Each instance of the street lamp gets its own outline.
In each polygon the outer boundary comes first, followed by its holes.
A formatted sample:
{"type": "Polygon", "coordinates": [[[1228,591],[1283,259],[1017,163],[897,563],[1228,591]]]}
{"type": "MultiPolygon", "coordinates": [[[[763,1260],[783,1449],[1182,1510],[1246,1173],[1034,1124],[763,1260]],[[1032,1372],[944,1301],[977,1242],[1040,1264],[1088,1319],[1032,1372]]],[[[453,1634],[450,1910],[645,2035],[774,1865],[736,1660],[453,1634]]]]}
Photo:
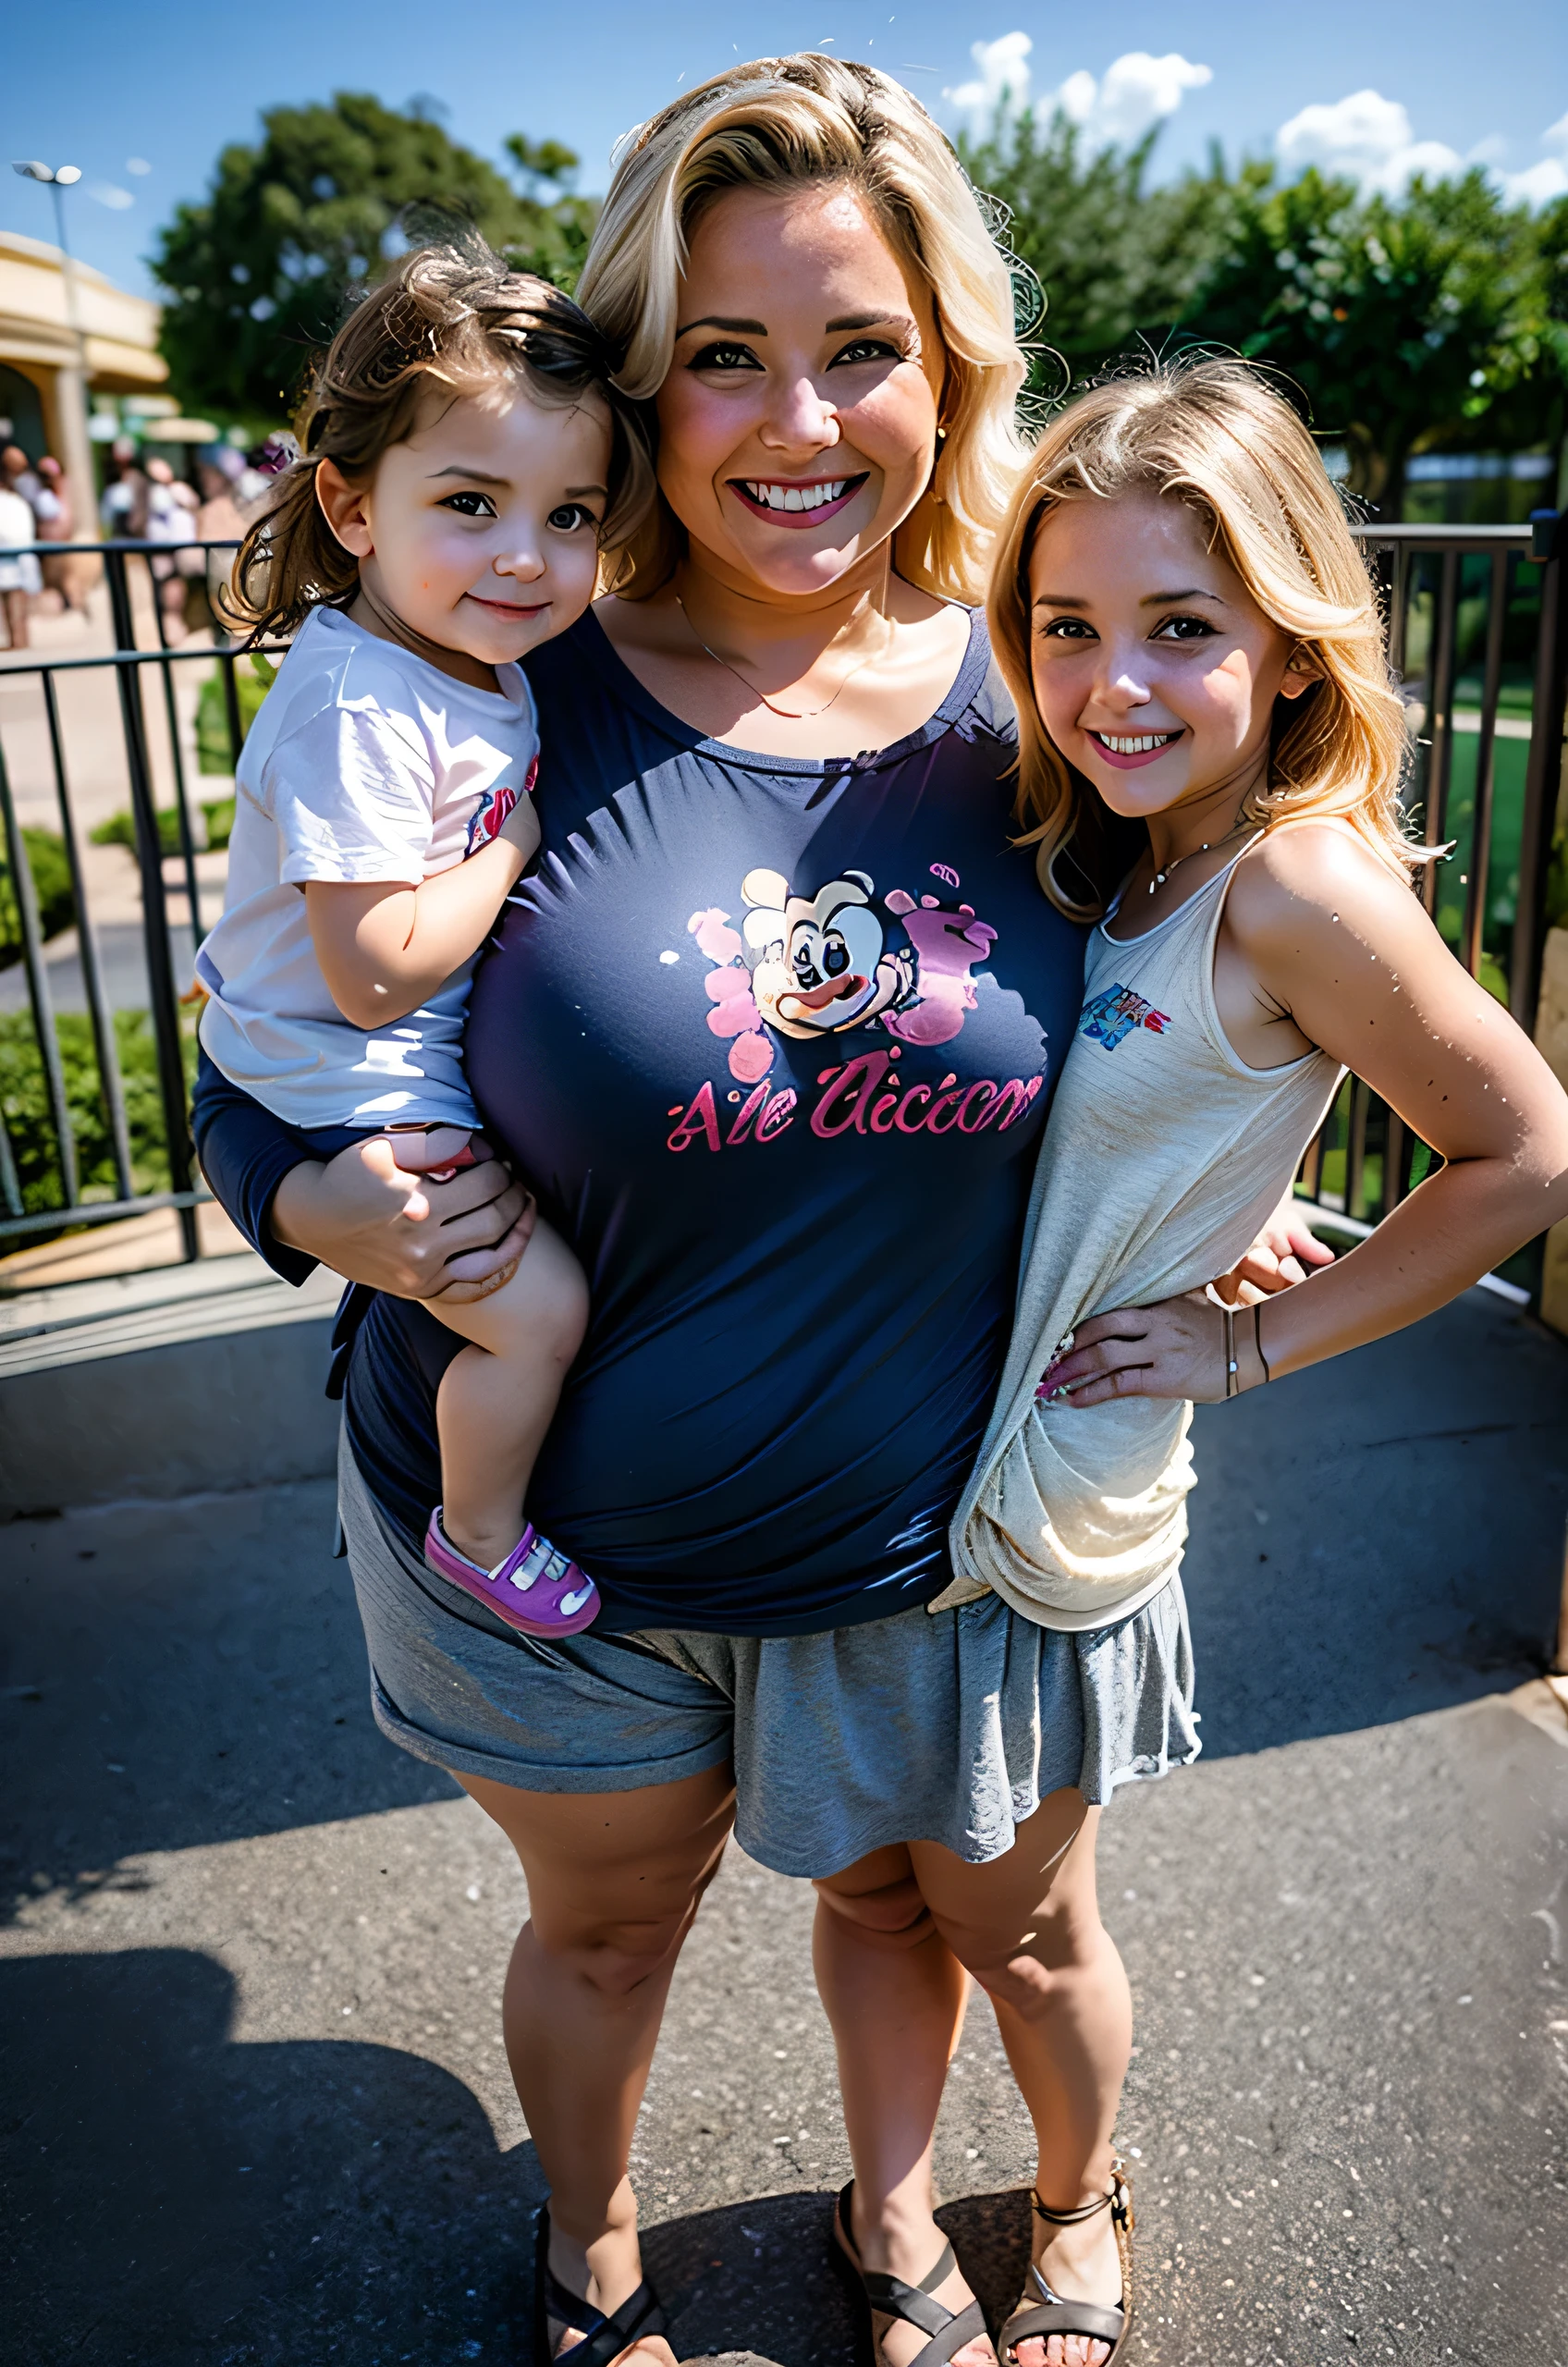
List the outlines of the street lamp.
{"type": "Polygon", "coordinates": [[[13,160],[13,170],[19,176],[51,188],[66,297],[67,323],[77,348],[76,365],[56,372],[56,407],[67,478],[77,484],[78,532],[92,531],[86,526],[95,511],[93,470],[87,431],[86,394],[89,372],[74,262],[67,237],[62,190],[81,181],[81,169],[70,164],[52,168],[40,160],[13,160]]]}

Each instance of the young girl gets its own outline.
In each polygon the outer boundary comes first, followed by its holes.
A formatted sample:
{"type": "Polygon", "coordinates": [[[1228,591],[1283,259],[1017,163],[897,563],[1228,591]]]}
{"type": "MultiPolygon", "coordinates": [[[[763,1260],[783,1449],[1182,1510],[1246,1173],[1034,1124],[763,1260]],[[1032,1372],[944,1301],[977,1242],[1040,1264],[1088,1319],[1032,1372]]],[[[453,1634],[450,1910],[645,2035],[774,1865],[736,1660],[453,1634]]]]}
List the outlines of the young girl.
{"type": "MultiPolygon", "coordinates": [[[[462,1073],[461,1040],[472,962],[541,837],[530,799],[538,755],[533,703],[517,660],[577,620],[593,598],[601,553],[636,527],[652,490],[651,468],[637,415],[612,386],[614,357],[582,311],[547,284],[441,247],[415,251],[354,313],[335,339],[306,406],[302,455],[240,548],[234,599],[257,635],[299,629],[239,758],[226,914],[200,951],[202,1048],[225,1075],[299,1131],[302,1158],[320,1159],[386,1131],[399,1167],[437,1176],[468,1162],[477,1117],[462,1073]]],[[[599,1608],[594,1582],[522,1518],[528,1478],[587,1319],[583,1277],[557,1235],[537,1222],[523,1257],[479,1304],[424,1303],[471,1345],[447,1367],[437,1398],[444,1500],[432,1513],[425,1550],[429,1565],[523,1633],[559,1637],[585,1628],[599,1608]]]]}
{"type": "MultiPolygon", "coordinates": [[[[1003,532],[991,601],[992,637],[1020,714],[1021,809],[1034,825],[1043,885],[1060,907],[1093,919],[1084,1007],[1052,1111],[1029,1213],[1016,1328],[995,1413],[951,1534],[958,1582],[933,1610],[990,1588],[1047,1627],[1097,1630],[1125,1619],[1170,1580],[1182,1560],[1192,1403],[1231,1397],[1400,1328],[1438,1307],[1568,1211],[1568,1101],[1525,1036],[1448,952],[1410,881],[1438,852],[1409,841],[1398,803],[1407,744],[1403,709],[1386,665],[1376,595],[1316,448],[1291,408],[1243,364],[1203,361],[1109,384],[1073,405],[1040,438],[1003,532]],[[1204,1287],[1233,1266],[1290,1185],[1347,1067],[1377,1090],[1445,1163],[1342,1262],[1263,1304],[1223,1308],[1204,1287]],[[1144,822],[1148,843],[1108,904],[1101,867],[1112,815],[1144,822]]],[[[1037,2270],[999,2345],[1005,2361],[1071,2356],[1097,2367],[1122,2347],[1128,2308],[1059,2298],[1037,2270]]],[[[1109,2207],[1125,2235],[1121,2165],[1080,2213],[1040,2213],[1059,2231],[1109,2207]]]]}

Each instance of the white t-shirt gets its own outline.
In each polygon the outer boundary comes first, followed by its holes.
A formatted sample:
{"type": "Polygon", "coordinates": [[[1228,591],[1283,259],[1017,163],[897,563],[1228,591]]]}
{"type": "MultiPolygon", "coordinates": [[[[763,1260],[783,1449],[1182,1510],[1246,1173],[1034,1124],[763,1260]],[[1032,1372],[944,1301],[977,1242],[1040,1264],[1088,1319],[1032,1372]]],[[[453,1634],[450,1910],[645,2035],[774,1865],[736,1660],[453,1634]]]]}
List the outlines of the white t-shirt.
{"type": "Polygon", "coordinates": [[[337,610],[323,607],[307,618],[250,729],[239,760],[225,914],[197,953],[196,973],[211,998],[202,1015],[200,1039],[219,1070],[277,1116],[297,1127],[380,1126],[388,1122],[477,1124],[459,1059],[472,963],[463,964],[422,1008],[371,1034],[339,1013],[314,957],[302,890],[305,881],[420,883],[490,840],[534,780],[538,741],[532,694],[516,664],[497,668],[498,693],[468,687],[397,645],[370,635],[337,610]]]}

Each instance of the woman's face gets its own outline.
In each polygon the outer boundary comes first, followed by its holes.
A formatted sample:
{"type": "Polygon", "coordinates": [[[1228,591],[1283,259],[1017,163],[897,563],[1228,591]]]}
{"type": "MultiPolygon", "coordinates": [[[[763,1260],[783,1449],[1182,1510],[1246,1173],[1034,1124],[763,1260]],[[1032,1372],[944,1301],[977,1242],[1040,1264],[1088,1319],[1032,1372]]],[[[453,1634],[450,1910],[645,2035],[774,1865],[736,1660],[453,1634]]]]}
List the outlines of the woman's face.
{"type": "Polygon", "coordinates": [[[671,367],[657,398],[660,486],[706,566],[738,589],[797,597],[825,591],[886,542],[912,510],[929,483],[946,363],[927,291],[912,286],[858,194],[842,186],[727,192],[701,216],[691,239],[671,367]]]}

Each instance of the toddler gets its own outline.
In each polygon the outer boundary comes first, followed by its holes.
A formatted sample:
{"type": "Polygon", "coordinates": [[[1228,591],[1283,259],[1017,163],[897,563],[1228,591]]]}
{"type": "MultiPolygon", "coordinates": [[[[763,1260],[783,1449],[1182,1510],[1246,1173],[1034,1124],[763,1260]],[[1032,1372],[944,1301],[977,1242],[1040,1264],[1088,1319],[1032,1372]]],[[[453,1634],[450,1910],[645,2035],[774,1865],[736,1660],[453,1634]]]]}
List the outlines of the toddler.
{"type": "MultiPolygon", "coordinates": [[[[437,1178],[472,1160],[477,1121],[460,1056],[472,963],[541,838],[530,797],[538,759],[534,711],[519,659],[575,622],[593,598],[601,552],[633,530],[652,492],[651,468],[638,417],[611,383],[615,358],[582,311],[545,282],[508,272],[496,258],[436,247],[413,252],[358,307],[334,340],[305,407],[301,455],[240,548],[232,600],[255,634],[296,632],[239,761],[226,913],[199,952],[203,1049],[227,1077],[298,1131],[302,1158],[323,1159],[386,1131],[399,1166],[437,1178]]],[[[523,1518],[528,1478],[587,1320],[585,1282],[563,1241],[539,1221],[521,1258],[475,1304],[423,1303],[468,1343],[447,1369],[436,1399],[444,1500],[431,1514],[424,1555],[433,1569],[525,1634],[561,1637],[589,1625],[599,1606],[594,1583],[523,1518]]]]}

